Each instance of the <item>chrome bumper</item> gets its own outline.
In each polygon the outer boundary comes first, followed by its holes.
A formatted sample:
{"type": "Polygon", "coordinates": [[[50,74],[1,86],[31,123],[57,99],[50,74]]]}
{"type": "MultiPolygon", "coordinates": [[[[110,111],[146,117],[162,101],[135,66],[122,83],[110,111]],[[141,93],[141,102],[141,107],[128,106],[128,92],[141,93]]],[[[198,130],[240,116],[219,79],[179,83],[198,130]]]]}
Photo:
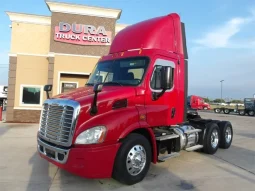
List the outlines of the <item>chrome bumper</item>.
{"type": "Polygon", "coordinates": [[[63,164],[67,161],[70,149],[62,149],[54,147],[44,142],[38,138],[37,140],[38,144],[38,148],[37,146],[38,152],[51,159],[59,163],[63,164]]]}

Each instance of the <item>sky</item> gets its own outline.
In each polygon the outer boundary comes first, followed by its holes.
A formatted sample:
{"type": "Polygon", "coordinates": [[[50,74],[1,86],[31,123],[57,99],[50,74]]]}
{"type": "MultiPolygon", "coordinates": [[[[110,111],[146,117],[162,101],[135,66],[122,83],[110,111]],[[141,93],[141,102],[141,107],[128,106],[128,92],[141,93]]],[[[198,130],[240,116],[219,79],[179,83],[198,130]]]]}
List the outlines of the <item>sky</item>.
{"type": "MultiPolygon", "coordinates": [[[[213,99],[221,97],[221,85],[220,81],[225,80],[222,84],[222,90],[223,98],[228,99],[242,99],[245,97],[252,97],[255,92],[255,34],[254,30],[255,26],[255,0],[249,0],[236,1],[230,0],[174,0],[109,0],[60,0],[64,2],[112,8],[117,8],[122,10],[121,18],[116,22],[126,24],[133,24],[140,21],[174,12],[179,14],[186,27],[186,34],[189,58],[189,82],[188,86],[189,90],[188,94],[198,95],[213,99]]],[[[8,84],[8,55],[10,48],[11,37],[10,21],[5,11],[19,12],[43,15],[49,15],[51,14],[43,0],[10,0],[1,2],[0,12],[0,85],[8,84]]]]}

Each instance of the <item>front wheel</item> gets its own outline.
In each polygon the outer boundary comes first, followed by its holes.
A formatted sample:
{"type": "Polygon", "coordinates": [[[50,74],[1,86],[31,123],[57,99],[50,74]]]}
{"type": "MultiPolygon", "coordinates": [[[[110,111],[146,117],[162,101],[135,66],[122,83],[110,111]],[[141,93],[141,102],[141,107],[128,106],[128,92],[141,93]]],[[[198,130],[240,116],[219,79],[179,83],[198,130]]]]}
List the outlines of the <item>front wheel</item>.
{"type": "Polygon", "coordinates": [[[254,111],[249,111],[248,114],[250,116],[254,116],[254,111]]]}
{"type": "Polygon", "coordinates": [[[245,114],[244,110],[240,110],[239,113],[239,115],[244,116],[245,114]]]}
{"type": "Polygon", "coordinates": [[[124,184],[131,185],[135,184],[143,180],[147,173],[149,169],[151,161],[152,156],[151,147],[150,143],[147,138],[139,134],[133,133],[126,137],[118,151],[115,161],[114,165],[113,174],[113,178],[120,182],[124,184]]]}

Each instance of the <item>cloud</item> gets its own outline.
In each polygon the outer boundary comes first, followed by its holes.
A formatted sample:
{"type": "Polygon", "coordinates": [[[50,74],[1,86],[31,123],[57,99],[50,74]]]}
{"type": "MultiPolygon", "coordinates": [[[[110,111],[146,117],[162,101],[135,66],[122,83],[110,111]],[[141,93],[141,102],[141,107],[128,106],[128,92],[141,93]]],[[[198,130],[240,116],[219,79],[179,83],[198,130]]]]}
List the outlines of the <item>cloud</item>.
{"type": "MultiPolygon", "coordinates": [[[[251,15],[248,17],[235,17],[226,22],[222,25],[212,30],[199,39],[198,39],[194,41],[199,47],[216,48],[239,48],[239,45],[232,42],[230,40],[232,37],[241,31],[242,27],[255,21],[255,9],[251,11],[251,15]]],[[[248,45],[254,46],[254,42],[252,42],[248,45]]]]}

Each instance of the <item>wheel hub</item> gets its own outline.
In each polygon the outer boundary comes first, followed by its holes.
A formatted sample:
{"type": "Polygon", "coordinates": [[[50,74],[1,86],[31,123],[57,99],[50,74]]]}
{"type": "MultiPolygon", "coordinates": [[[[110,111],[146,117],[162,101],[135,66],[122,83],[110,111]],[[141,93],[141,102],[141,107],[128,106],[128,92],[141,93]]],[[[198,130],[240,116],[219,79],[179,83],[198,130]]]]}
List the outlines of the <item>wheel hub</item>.
{"type": "Polygon", "coordinates": [[[215,129],[214,129],[211,136],[211,144],[213,148],[216,148],[218,144],[219,140],[218,131],[215,129]]]}
{"type": "Polygon", "coordinates": [[[127,156],[126,165],[129,174],[132,174],[130,175],[135,176],[139,174],[144,168],[146,163],[146,153],[144,147],[140,145],[135,145],[129,152],[127,156]]]}
{"type": "Polygon", "coordinates": [[[225,135],[225,139],[228,144],[231,140],[232,136],[231,128],[229,127],[228,127],[226,129],[225,135]]]}

